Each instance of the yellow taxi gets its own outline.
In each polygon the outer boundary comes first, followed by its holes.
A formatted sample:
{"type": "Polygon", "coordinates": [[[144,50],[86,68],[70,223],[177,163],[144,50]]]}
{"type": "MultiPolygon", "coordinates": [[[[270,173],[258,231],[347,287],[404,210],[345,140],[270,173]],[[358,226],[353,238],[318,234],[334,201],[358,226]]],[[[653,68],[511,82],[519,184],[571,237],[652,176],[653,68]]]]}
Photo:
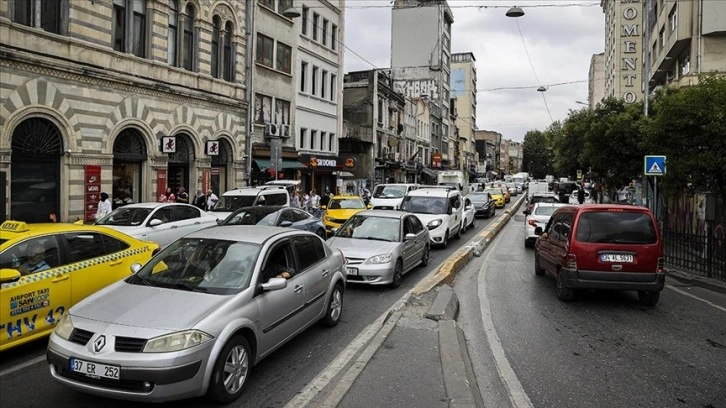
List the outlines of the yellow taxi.
{"type": "Polygon", "coordinates": [[[350,195],[336,195],[331,198],[323,216],[323,222],[328,233],[328,234],[332,234],[332,228],[340,228],[341,225],[351,217],[357,213],[367,209],[367,208],[363,200],[360,196],[350,195]]]}
{"type": "Polygon", "coordinates": [[[511,195],[506,184],[507,183],[499,182],[495,182],[491,184],[493,188],[499,188],[502,190],[504,198],[505,203],[509,203],[511,199],[511,195]]]}
{"type": "Polygon", "coordinates": [[[0,351],[49,335],[61,317],[71,306],[100,289],[131,274],[133,263],[145,264],[159,248],[157,244],[147,241],[141,241],[107,227],[58,223],[48,224],[29,224],[17,221],[6,221],[0,225],[0,351]]]}
{"type": "Polygon", "coordinates": [[[484,191],[490,194],[490,195],[495,202],[496,209],[497,208],[503,208],[505,205],[505,198],[501,188],[486,188],[484,191]]]}

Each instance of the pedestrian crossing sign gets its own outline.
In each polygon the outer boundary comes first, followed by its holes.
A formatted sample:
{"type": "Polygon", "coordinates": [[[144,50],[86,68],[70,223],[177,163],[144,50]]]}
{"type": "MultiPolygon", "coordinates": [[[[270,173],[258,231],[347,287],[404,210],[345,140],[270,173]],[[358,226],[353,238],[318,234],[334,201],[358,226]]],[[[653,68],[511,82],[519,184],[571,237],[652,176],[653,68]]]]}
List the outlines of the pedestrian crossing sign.
{"type": "Polygon", "coordinates": [[[649,176],[661,176],[666,174],[666,156],[660,156],[651,155],[645,156],[644,169],[644,175],[649,176]]]}

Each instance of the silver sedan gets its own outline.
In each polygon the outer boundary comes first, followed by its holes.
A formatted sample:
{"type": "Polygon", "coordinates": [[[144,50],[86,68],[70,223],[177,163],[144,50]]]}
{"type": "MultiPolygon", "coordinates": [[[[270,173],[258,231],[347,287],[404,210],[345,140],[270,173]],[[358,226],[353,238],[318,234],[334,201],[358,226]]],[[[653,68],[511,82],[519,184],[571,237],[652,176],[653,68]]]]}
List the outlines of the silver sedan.
{"type": "Polygon", "coordinates": [[[343,274],[344,260],[340,252],[331,250],[321,238],[311,233],[287,228],[251,226],[215,226],[192,234],[169,245],[133,275],[87,298],[71,308],[55,328],[48,345],[47,357],[52,378],[60,383],[82,392],[127,400],[156,402],[206,395],[217,402],[230,403],[239,397],[252,367],[290,339],[318,321],[332,327],[340,321],[346,280],[343,274]]]}
{"type": "Polygon", "coordinates": [[[404,212],[384,210],[372,210],[358,213],[349,219],[328,242],[331,248],[340,250],[347,260],[346,273],[348,281],[373,285],[390,284],[393,288],[400,286],[403,275],[419,265],[428,265],[430,254],[430,245],[429,232],[414,214],[404,212]]]}

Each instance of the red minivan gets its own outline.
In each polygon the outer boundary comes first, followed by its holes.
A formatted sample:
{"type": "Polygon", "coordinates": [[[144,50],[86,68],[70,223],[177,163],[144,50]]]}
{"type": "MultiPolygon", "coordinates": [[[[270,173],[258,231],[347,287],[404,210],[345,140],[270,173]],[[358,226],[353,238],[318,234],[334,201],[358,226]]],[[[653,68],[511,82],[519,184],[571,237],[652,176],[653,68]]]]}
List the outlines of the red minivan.
{"type": "Polygon", "coordinates": [[[658,303],[665,279],[662,242],[655,218],[647,208],[634,206],[597,204],[563,207],[554,212],[544,230],[539,226],[534,233],[539,236],[535,245],[535,275],[549,274],[557,279],[557,297],[565,301],[573,300],[576,289],[634,290],[638,292],[639,299],[642,304],[653,306],[658,303]]]}

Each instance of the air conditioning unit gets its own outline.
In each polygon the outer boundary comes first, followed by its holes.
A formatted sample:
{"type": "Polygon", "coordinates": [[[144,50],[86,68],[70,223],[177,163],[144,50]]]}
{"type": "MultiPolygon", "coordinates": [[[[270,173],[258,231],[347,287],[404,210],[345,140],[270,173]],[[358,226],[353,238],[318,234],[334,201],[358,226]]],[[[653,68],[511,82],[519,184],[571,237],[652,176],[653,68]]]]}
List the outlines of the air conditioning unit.
{"type": "Polygon", "coordinates": [[[265,136],[268,137],[277,137],[281,136],[281,126],[276,124],[270,123],[269,123],[265,125],[265,136]]]}
{"type": "Polygon", "coordinates": [[[282,137],[286,138],[291,136],[290,129],[290,125],[286,125],[282,124],[284,125],[278,125],[279,133],[280,133],[279,136],[282,137]]]}

